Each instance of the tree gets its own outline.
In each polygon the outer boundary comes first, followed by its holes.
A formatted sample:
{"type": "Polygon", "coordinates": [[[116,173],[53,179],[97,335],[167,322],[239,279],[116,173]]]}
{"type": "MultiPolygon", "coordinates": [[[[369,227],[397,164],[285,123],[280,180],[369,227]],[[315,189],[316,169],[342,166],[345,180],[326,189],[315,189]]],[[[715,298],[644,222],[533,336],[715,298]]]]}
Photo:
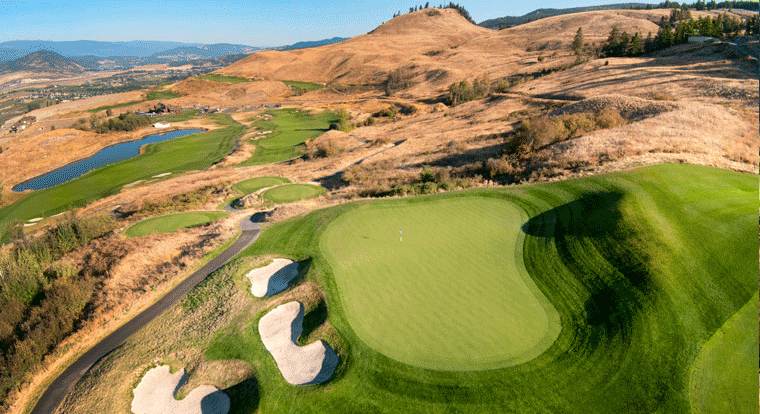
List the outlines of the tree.
{"type": "Polygon", "coordinates": [[[108,108],[106,111],[106,116],[110,117],[111,116],[113,115],[113,112],[111,108],[108,108]]]}
{"type": "Polygon", "coordinates": [[[630,54],[634,56],[638,56],[644,53],[644,47],[642,41],[638,32],[636,32],[633,37],[631,41],[631,45],[630,54]]]}
{"type": "Polygon", "coordinates": [[[582,28],[579,27],[577,31],[573,41],[571,45],[572,50],[573,50],[577,57],[581,57],[583,53],[584,40],[583,35],[582,28]]]}

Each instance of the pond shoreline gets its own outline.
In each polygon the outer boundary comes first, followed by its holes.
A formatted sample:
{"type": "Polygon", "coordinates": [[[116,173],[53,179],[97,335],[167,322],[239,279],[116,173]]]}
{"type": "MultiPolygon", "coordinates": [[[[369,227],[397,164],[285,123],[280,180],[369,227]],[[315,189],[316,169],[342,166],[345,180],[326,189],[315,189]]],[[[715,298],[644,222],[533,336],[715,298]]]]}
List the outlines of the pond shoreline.
{"type": "Polygon", "coordinates": [[[188,128],[172,127],[174,128],[161,129],[160,132],[142,136],[136,139],[128,140],[117,143],[101,148],[91,155],[75,160],[50,171],[38,175],[25,180],[13,186],[11,189],[14,193],[22,194],[28,191],[36,191],[52,187],[56,185],[64,183],[73,179],[84,175],[96,169],[118,162],[133,158],[142,154],[144,146],[153,143],[164,142],[185,136],[209,131],[205,128],[188,128]],[[137,154],[123,159],[111,162],[91,168],[81,174],[42,188],[24,188],[19,190],[19,188],[48,175],[53,174],[77,164],[84,162],[112,148],[122,145],[131,144],[142,141],[154,136],[162,136],[181,131],[195,131],[189,133],[166,139],[140,145],[137,154]]]}

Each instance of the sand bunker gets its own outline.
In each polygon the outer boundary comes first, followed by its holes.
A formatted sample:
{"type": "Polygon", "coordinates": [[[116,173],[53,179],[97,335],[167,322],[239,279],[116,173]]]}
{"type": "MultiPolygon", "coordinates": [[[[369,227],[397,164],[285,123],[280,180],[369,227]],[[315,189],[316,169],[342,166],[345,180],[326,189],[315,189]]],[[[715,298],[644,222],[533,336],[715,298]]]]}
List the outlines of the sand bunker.
{"type": "Polygon", "coordinates": [[[304,306],[299,302],[293,301],[279,306],[262,317],[259,323],[259,331],[263,344],[272,355],[280,371],[287,382],[293,385],[301,385],[322,383],[330,379],[338,363],[338,357],[329,345],[322,341],[315,342],[302,347],[295,343],[303,331],[304,306]]]}
{"type": "Polygon", "coordinates": [[[210,385],[199,386],[192,391],[182,400],[175,399],[175,394],[185,381],[187,376],[184,369],[172,375],[169,366],[159,366],[147,372],[137,387],[133,390],[134,396],[131,406],[132,413],[140,414],[227,414],[230,408],[230,399],[225,393],[210,385]]]}
{"type": "Polygon", "coordinates": [[[271,296],[282,291],[287,287],[289,282],[295,278],[298,274],[299,264],[291,260],[283,259],[274,259],[273,263],[265,267],[251,270],[246,276],[251,282],[251,291],[254,296],[259,297],[271,296]]]}

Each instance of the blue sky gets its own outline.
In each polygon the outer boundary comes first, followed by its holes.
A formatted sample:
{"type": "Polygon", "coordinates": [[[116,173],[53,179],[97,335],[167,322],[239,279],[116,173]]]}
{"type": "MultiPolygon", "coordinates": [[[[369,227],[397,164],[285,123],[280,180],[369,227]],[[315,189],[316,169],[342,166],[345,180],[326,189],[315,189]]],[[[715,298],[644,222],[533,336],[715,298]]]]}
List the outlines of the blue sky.
{"type": "MultiPolygon", "coordinates": [[[[349,37],[368,32],[389,19],[398,11],[407,12],[412,5],[425,3],[418,1],[332,1],[326,0],[304,1],[263,1],[209,0],[205,1],[141,0],[110,2],[51,2],[0,1],[0,42],[11,40],[98,40],[105,41],[164,40],[194,43],[234,43],[255,46],[277,46],[303,41],[324,39],[336,36],[349,37]]],[[[612,0],[590,0],[585,2],[557,0],[471,1],[455,1],[466,8],[476,22],[507,15],[522,15],[538,8],[561,8],[616,3],[612,0]]],[[[447,2],[439,1],[429,2],[436,5],[447,2]]]]}

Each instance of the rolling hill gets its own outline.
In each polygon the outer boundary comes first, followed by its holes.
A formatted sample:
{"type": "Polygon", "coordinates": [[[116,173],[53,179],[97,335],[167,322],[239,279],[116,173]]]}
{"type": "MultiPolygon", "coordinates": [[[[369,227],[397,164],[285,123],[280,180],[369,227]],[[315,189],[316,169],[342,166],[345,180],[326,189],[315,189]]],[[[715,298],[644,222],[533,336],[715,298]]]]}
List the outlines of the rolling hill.
{"type": "Polygon", "coordinates": [[[70,74],[75,74],[84,72],[84,68],[75,62],[57,53],[45,50],[41,50],[9,62],[0,65],[0,73],[9,72],[22,72],[20,71],[43,73],[70,74]]]}

